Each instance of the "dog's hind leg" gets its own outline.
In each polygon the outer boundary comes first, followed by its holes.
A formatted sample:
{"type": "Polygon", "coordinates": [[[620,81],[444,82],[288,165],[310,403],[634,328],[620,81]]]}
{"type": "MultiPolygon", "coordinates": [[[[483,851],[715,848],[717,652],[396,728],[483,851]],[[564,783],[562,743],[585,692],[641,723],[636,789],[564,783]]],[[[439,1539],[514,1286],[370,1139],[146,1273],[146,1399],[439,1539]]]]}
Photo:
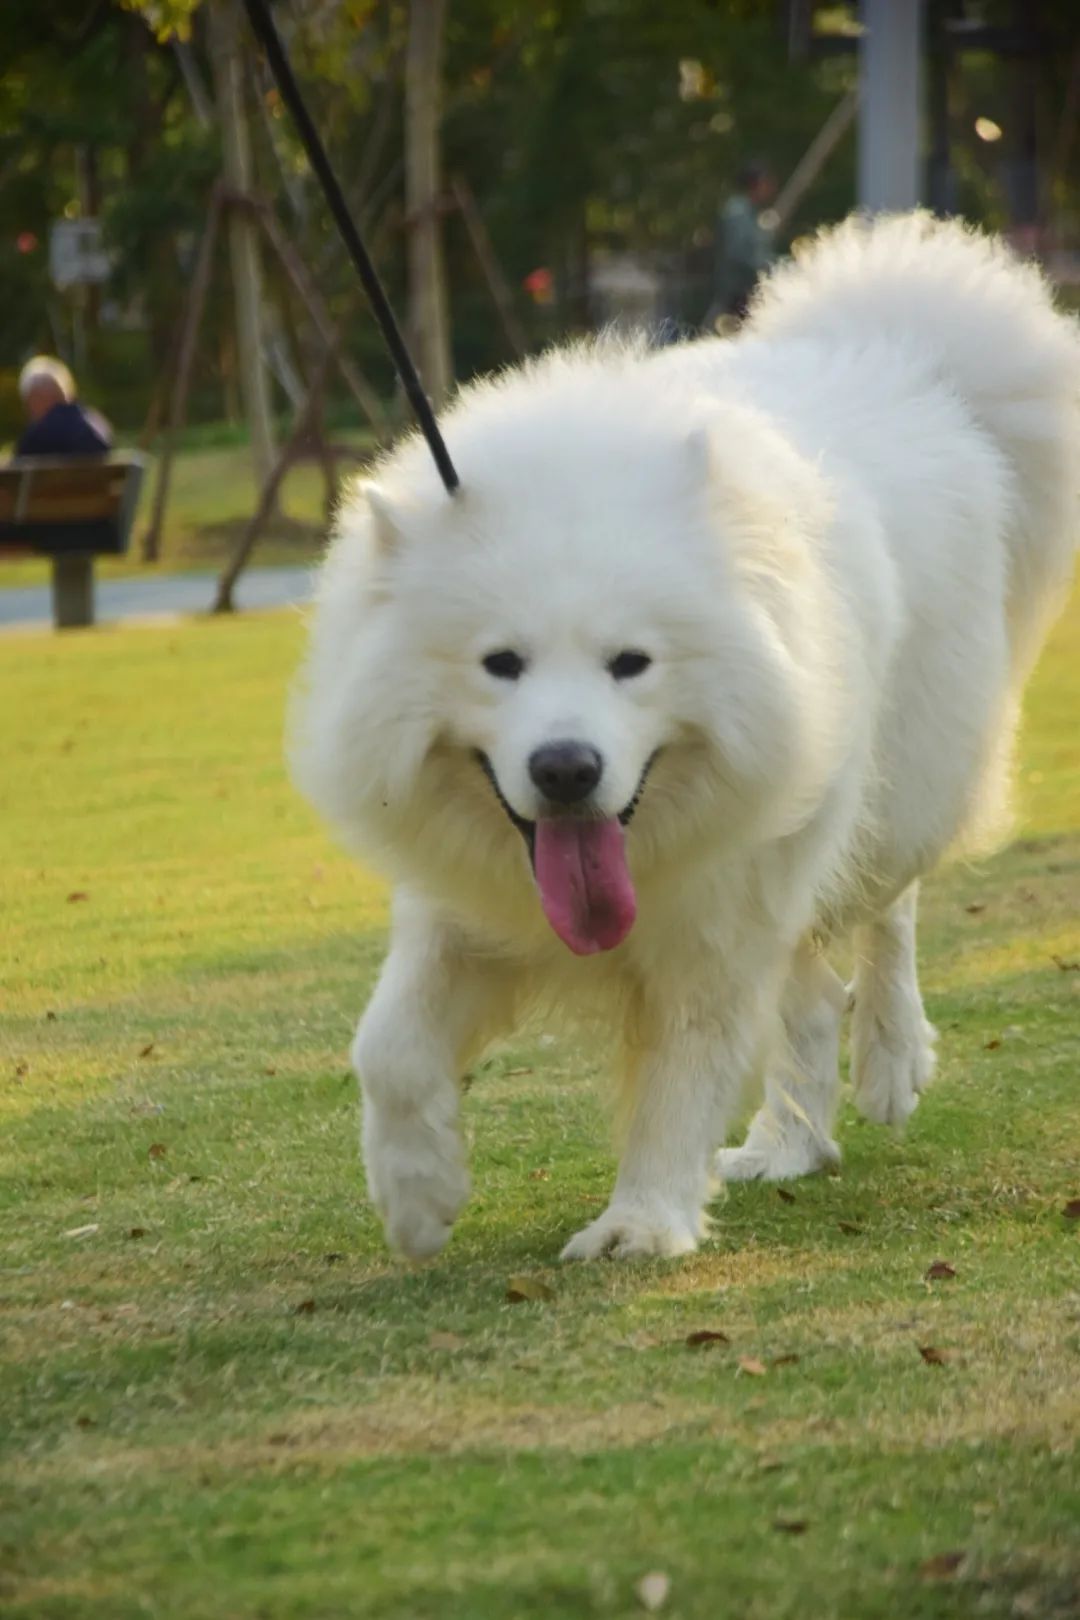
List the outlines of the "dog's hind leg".
{"type": "Polygon", "coordinates": [[[779,1050],[773,1053],[767,1073],[764,1106],[756,1113],[742,1147],[718,1151],[715,1169],[722,1180],[783,1180],[830,1168],[839,1163],[840,1153],[832,1135],[838,1098],[840,1024],[849,999],[846,989],[813,943],[804,940],[796,953],[781,1005],[784,1038],[779,1050]]]}
{"type": "Polygon", "coordinates": [[[513,1005],[512,971],[492,956],[472,951],[460,933],[421,902],[406,898],[396,903],[391,948],[374,993],[360,1023],[351,1053],[363,1090],[363,1147],[369,1194],[384,1223],[389,1245],[416,1260],[432,1256],[444,1246],[453,1222],[470,1192],[459,1124],[459,1076],[468,1057],[505,1024],[513,1005]]]}
{"type": "Polygon", "coordinates": [[[917,979],[916,958],[916,918],[917,884],[913,883],[874,921],[855,930],[856,961],[851,1061],[855,1105],[869,1121],[901,1126],[918,1104],[919,1095],[932,1078],[935,1063],[934,1042],[937,1034],[925,1016],[917,979]]]}

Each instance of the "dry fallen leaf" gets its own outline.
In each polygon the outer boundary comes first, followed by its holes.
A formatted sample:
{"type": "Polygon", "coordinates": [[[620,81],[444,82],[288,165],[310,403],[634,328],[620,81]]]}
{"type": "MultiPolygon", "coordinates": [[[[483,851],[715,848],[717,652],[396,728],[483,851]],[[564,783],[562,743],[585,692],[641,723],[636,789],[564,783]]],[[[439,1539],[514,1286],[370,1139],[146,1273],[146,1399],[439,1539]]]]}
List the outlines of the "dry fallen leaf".
{"type": "Polygon", "coordinates": [[[992,1038],[992,1039],[984,1043],[984,1050],[991,1051],[999,1049],[1002,1043],[1000,1038],[992,1038]]]}
{"type": "Polygon", "coordinates": [[[434,1331],[429,1335],[428,1345],[431,1350],[456,1351],[465,1348],[466,1340],[458,1334],[448,1331],[434,1331]]]}
{"type": "Polygon", "coordinates": [[[1080,1220],[1080,1198],[1075,1198],[1067,1201],[1063,1207],[1062,1212],[1065,1219],[1070,1220],[1080,1220]]]}
{"type": "Polygon", "coordinates": [[[750,1376],[756,1377],[765,1376],[766,1368],[763,1362],[755,1357],[743,1357],[739,1359],[738,1370],[750,1376]]]}
{"type": "Polygon", "coordinates": [[[971,902],[965,906],[966,912],[970,914],[978,914],[982,912],[986,909],[986,902],[971,902]]]}
{"type": "Polygon", "coordinates": [[[662,1608],[670,1594],[671,1584],[669,1576],[661,1571],[651,1571],[640,1578],[635,1587],[637,1597],[642,1607],[649,1612],[656,1612],[662,1608]]]}
{"type": "Polygon", "coordinates": [[[87,901],[89,897],[88,892],[84,891],[72,891],[67,896],[67,903],[73,903],[87,901]]]}
{"type": "Polygon", "coordinates": [[[67,1238],[79,1238],[96,1233],[99,1229],[99,1223],[91,1223],[64,1231],[63,1236],[67,1238]]]}
{"type": "Polygon", "coordinates": [[[938,1347],[932,1345],[918,1346],[920,1356],[926,1364],[938,1366],[946,1364],[948,1357],[947,1352],[938,1347]]]}
{"type": "Polygon", "coordinates": [[[294,1314],[313,1314],[316,1308],[316,1303],[314,1298],[307,1298],[294,1307],[294,1314]]]}
{"type": "Polygon", "coordinates": [[[142,1048],[139,1053],[139,1058],[147,1058],[154,1052],[155,1044],[152,1040],[142,1048]]]}
{"type": "Polygon", "coordinates": [[[801,1535],[805,1533],[810,1522],[804,1519],[778,1518],[773,1521],[773,1528],[778,1531],[793,1535],[801,1535]]]}
{"type": "Polygon", "coordinates": [[[167,1146],[159,1141],[151,1144],[148,1150],[149,1157],[153,1159],[160,1159],[166,1156],[167,1152],[167,1146]]]}
{"type": "Polygon", "coordinates": [[[513,1303],[529,1301],[544,1301],[551,1300],[555,1297],[553,1289],[540,1279],[521,1275],[510,1277],[508,1282],[505,1296],[507,1301],[513,1303]]]}
{"type": "Polygon", "coordinates": [[[796,1195],[781,1186],[776,1189],[779,1199],[783,1202],[789,1204],[796,1202],[796,1195]]]}
{"type": "Polygon", "coordinates": [[[693,1348],[715,1344],[727,1345],[731,1343],[729,1336],[722,1331],[716,1330],[703,1329],[694,1331],[687,1335],[685,1341],[686,1345],[693,1348]]]}
{"type": "Polygon", "coordinates": [[[1051,959],[1060,971],[1065,972],[1080,972],[1080,959],[1065,959],[1058,955],[1053,953],[1051,959]]]}
{"type": "Polygon", "coordinates": [[[954,1267],[944,1260],[936,1260],[930,1266],[925,1274],[926,1280],[938,1280],[955,1278],[957,1273],[954,1267]]]}
{"type": "Polygon", "coordinates": [[[922,1578],[930,1580],[948,1579],[956,1573],[964,1562],[966,1555],[963,1550],[951,1550],[930,1557],[919,1566],[919,1573],[922,1578]]]}

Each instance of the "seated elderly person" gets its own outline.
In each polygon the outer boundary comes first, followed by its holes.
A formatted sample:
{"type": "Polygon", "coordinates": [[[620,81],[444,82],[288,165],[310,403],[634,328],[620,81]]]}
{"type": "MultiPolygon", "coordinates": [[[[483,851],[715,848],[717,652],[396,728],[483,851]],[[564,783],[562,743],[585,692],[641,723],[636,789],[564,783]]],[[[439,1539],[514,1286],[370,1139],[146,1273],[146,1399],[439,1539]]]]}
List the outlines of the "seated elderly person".
{"type": "Polygon", "coordinates": [[[40,355],[28,362],[20,373],[19,390],[29,422],[16,444],[16,457],[39,457],[95,456],[105,454],[111,447],[112,431],[105,419],[96,412],[84,409],[76,400],[74,379],[62,361],[40,355]]]}

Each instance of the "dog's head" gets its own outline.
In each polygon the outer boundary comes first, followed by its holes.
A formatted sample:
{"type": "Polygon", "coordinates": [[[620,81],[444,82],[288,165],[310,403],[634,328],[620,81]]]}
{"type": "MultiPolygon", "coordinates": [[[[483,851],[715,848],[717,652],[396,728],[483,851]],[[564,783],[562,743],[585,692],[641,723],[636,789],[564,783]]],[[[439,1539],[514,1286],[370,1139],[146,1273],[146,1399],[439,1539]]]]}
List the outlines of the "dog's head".
{"type": "Polygon", "coordinates": [[[387,477],[365,488],[330,561],[315,633],[309,700],[302,717],[302,784],[339,822],[378,823],[378,842],[439,840],[454,847],[420,852],[419,866],[472,859],[477,882],[493,881],[508,828],[517,829],[548,921],[571,950],[583,955],[617,946],[635,921],[635,882],[680,851],[780,833],[797,822],[816,784],[817,721],[798,650],[816,615],[816,578],[790,507],[777,487],[776,447],[757,421],[729,423],[724,447],[705,429],[674,440],[669,425],[646,435],[547,422],[524,455],[498,417],[489,433],[458,434],[464,486],[450,499],[424,481],[387,477]],[[471,840],[446,832],[445,797],[468,798],[471,840]],[[799,608],[790,607],[802,575],[799,608]]]}

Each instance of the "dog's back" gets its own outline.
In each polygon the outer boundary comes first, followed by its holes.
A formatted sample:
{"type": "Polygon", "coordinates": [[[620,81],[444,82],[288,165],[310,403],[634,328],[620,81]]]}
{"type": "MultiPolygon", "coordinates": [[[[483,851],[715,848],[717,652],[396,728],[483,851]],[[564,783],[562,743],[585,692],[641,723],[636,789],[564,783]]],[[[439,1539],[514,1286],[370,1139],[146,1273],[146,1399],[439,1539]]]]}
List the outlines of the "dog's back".
{"type": "Polygon", "coordinates": [[[1015,499],[1006,537],[1010,559],[1008,615],[1017,677],[1023,679],[1035,657],[1048,622],[1070,580],[1080,518],[1080,333],[1075,322],[1054,309],[1048,285],[1034,265],[1017,260],[1005,245],[954,222],[911,214],[870,221],[856,216],[837,229],[823,232],[809,247],[766,279],[752,309],[747,335],[838,343],[895,341],[909,355],[921,356],[952,391],[1005,458],[1015,499]]]}

